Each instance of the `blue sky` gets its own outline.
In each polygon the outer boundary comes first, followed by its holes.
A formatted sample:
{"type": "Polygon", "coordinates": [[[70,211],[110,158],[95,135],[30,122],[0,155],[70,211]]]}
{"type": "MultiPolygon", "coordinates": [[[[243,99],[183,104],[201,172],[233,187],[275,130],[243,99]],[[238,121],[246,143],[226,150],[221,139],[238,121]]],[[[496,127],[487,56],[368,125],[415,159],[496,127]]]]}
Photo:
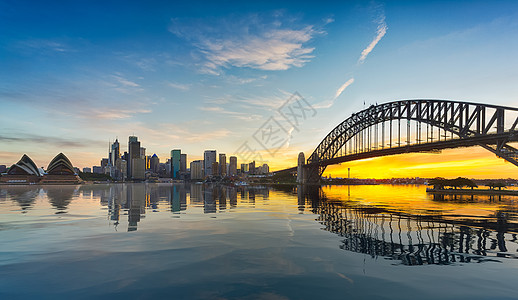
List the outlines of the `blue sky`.
{"type": "Polygon", "coordinates": [[[101,158],[107,156],[108,142],[118,137],[125,151],[129,134],[137,135],[149,154],[157,153],[164,161],[171,149],[180,148],[189,155],[189,160],[201,158],[204,149],[214,149],[232,156],[246,141],[273,166],[294,165],[298,151],[308,154],[335,125],[366,105],[400,99],[419,98],[453,99],[518,106],[518,3],[514,1],[396,1],[384,2],[350,1],[340,3],[321,1],[310,3],[270,1],[266,3],[246,3],[242,1],[202,2],[143,1],[139,3],[127,1],[69,1],[0,1],[0,164],[11,165],[27,152],[39,165],[44,166],[59,152],[65,152],[78,167],[98,165],[101,158]],[[315,108],[316,113],[294,128],[286,123],[287,141],[272,155],[253,139],[254,133],[270,118],[279,119],[278,108],[296,91],[315,108]]]}

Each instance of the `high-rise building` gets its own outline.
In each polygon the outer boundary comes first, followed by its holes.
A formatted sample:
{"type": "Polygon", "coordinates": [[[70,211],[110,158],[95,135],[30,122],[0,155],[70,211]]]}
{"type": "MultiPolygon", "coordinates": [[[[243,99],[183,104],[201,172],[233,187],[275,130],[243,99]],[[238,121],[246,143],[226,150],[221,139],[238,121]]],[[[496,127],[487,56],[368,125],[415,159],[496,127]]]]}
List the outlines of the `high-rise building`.
{"type": "Polygon", "coordinates": [[[159,159],[157,155],[155,154],[152,155],[150,159],[150,170],[154,173],[158,173],[159,169],[159,159]]]}
{"type": "Polygon", "coordinates": [[[111,145],[111,149],[109,157],[109,164],[112,164],[110,165],[115,166],[116,164],[116,159],[117,161],[120,157],[120,146],[117,138],[116,141],[111,145]]]}
{"type": "Polygon", "coordinates": [[[230,156],[229,160],[228,175],[231,176],[236,176],[237,174],[237,157],[235,156],[230,156]]]}
{"type": "Polygon", "coordinates": [[[145,167],[146,171],[150,171],[151,169],[151,160],[152,156],[150,155],[146,155],[145,158],[145,167]]]}
{"type": "Polygon", "coordinates": [[[116,162],[115,169],[112,175],[111,176],[117,180],[124,181],[127,179],[127,172],[128,168],[127,165],[127,161],[124,159],[117,159],[116,162]]]}
{"type": "Polygon", "coordinates": [[[140,158],[145,158],[146,156],[146,148],[144,147],[140,147],[140,158]]]}
{"type": "Polygon", "coordinates": [[[250,163],[249,164],[248,171],[250,175],[254,175],[256,173],[255,170],[256,172],[255,167],[255,161],[254,161],[250,163]]]}
{"type": "Polygon", "coordinates": [[[186,164],[187,162],[187,155],[185,154],[181,154],[180,159],[180,172],[183,173],[187,172],[186,164]]]}
{"type": "Polygon", "coordinates": [[[217,161],[216,158],[216,154],[217,156],[216,150],[206,150],[204,153],[204,168],[205,176],[209,176],[213,174],[212,165],[213,163],[217,161]]]}
{"type": "Polygon", "coordinates": [[[128,176],[129,178],[133,178],[133,174],[132,172],[133,168],[132,163],[133,165],[133,160],[141,157],[140,154],[141,149],[140,144],[137,137],[135,136],[131,136],[129,137],[128,148],[128,156],[127,160],[128,164],[128,176]]]}
{"type": "Polygon", "coordinates": [[[171,160],[169,157],[166,162],[164,167],[166,172],[166,177],[172,177],[171,173],[171,169],[172,165],[171,160]]]}
{"type": "Polygon", "coordinates": [[[219,153],[219,175],[223,176],[222,177],[226,176],[227,172],[226,154],[219,153]]]}
{"type": "Polygon", "coordinates": [[[218,162],[213,162],[212,165],[212,172],[214,172],[210,175],[214,176],[218,176],[219,170],[219,166],[218,162]]]}
{"type": "Polygon", "coordinates": [[[203,160],[196,160],[192,162],[191,161],[190,166],[191,180],[201,180],[204,178],[203,167],[203,160]]]}
{"type": "Polygon", "coordinates": [[[244,163],[242,164],[241,165],[241,172],[242,174],[247,173],[248,173],[248,170],[249,164],[244,163]]]}
{"type": "Polygon", "coordinates": [[[105,169],[101,166],[93,166],[92,168],[92,172],[96,174],[103,174],[103,170],[105,169]]]}
{"type": "Polygon", "coordinates": [[[268,174],[269,172],[269,166],[267,164],[263,164],[263,165],[258,167],[257,170],[259,171],[256,173],[261,174],[268,174]]]}
{"type": "Polygon", "coordinates": [[[105,173],[106,168],[110,165],[109,162],[109,158],[102,158],[101,163],[102,173],[105,173]]]}
{"type": "Polygon", "coordinates": [[[171,173],[172,171],[171,177],[174,179],[179,179],[179,175],[181,158],[181,150],[179,149],[175,149],[171,151],[171,173]]]}
{"type": "Polygon", "coordinates": [[[132,161],[132,168],[131,172],[132,176],[132,179],[137,180],[144,180],[145,178],[145,160],[142,158],[133,158],[132,161]]]}

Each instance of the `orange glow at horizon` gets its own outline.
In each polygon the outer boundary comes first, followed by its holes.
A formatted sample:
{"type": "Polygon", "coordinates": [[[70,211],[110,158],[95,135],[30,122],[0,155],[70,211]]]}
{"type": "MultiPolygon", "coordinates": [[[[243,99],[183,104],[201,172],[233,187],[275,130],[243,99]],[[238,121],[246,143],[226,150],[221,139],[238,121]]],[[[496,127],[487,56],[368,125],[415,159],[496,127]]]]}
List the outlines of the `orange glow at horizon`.
{"type": "Polygon", "coordinates": [[[443,150],[440,154],[430,153],[413,153],[390,156],[379,157],[344,163],[327,167],[324,176],[341,177],[348,177],[348,168],[351,168],[351,178],[376,178],[380,179],[418,177],[426,178],[441,177],[450,178],[459,177],[464,177],[481,179],[486,178],[517,178],[518,168],[505,160],[497,157],[492,153],[480,147],[464,148],[443,150]]]}

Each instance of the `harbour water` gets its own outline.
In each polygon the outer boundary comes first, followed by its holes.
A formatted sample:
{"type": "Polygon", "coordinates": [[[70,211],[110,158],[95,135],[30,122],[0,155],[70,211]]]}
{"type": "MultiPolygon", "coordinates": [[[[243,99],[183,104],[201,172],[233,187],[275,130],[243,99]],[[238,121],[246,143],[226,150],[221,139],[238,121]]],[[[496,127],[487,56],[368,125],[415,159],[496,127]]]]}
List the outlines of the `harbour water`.
{"type": "Polygon", "coordinates": [[[428,195],[425,186],[331,186],[320,188],[226,186],[141,183],[137,184],[104,184],[69,186],[0,186],[0,299],[144,299],[157,298],[180,299],[518,299],[518,196],[428,195]]]}

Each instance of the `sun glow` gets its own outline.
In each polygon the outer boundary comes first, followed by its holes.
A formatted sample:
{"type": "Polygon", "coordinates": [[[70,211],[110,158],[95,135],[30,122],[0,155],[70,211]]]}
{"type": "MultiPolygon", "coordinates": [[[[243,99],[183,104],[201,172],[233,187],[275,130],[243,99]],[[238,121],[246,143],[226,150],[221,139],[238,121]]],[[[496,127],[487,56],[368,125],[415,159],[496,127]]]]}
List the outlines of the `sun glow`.
{"type": "Polygon", "coordinates": [[[450,178],[459,176],[473,178],[515,178],[518,173],[517,167],[508,162],[481,148],[473,147],[467,148],[443,150],[441,154],[419,153],[414,153],[390,156],[380,157],[364,160],[350,162],[339,165],[329,166],[325,171],[324,176],[340,177],[348,177],[348,168],[351,168],[351,177],[360,178],[395,178],[418,177],[445,177],[450,178]]]}

